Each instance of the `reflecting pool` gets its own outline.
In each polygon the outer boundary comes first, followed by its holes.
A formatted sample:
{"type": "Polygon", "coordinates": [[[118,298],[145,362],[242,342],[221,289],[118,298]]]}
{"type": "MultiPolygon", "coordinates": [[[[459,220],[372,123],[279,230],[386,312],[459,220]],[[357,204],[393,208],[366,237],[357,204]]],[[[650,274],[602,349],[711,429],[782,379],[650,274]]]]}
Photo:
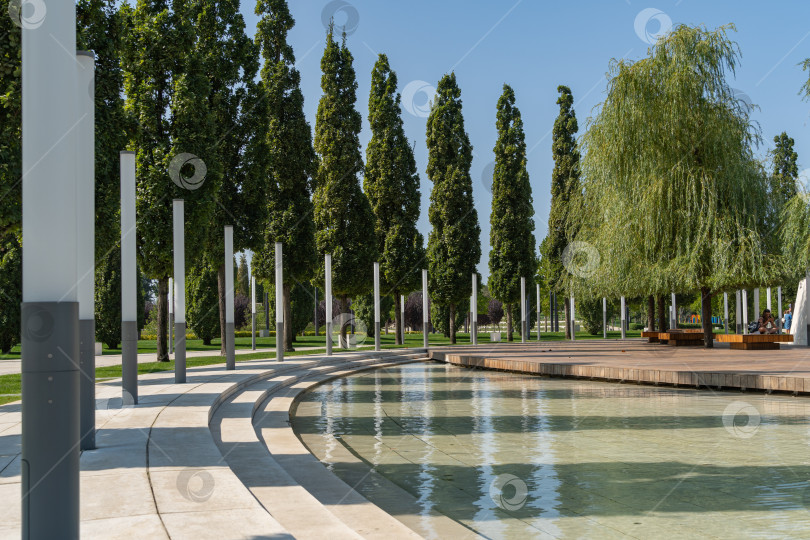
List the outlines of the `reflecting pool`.
{"type": "Polygon", "coordinates": [[[467,369],[426,362],[376,370],[328,382],[305,395],[297,407],[293,427],[310,450],[335,473],[367,497],[425,537],[445,537],[447,517],[486,538],[810,538],[810,398],[710,391],[553,379],[467,369]]]}

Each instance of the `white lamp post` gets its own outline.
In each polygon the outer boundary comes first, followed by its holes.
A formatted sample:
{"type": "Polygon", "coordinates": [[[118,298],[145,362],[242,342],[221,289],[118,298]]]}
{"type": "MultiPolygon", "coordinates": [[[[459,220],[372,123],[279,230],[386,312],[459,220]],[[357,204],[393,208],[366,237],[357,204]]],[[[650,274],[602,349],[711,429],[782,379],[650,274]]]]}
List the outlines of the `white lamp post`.
{"type": "Polygon", "coordinates": [[[536,305],[537,323],[536,321],[537,327],[537,342],[541,341],[541,329],[540,325],[541,319],[541,298],[540,285],[539,282],[536,286],[536,305]]]}
{"type": "Polygon", "coordinates": [[[174,332],[173,328],[174,322],[174,282],[173,278],[169,278],[168,287],[168,307],[169,329],[169,350],[170,354],[174,354],[174,332]]]}
{"type": "Polygon", "coordinates": [[[76,57],[78,65],[78,104],[77,108],[80,118],[77,128],[77,179],[76,190],[77,212],[77,268],[79,312],[79,367],[82,375],[80,379],[80,414],[81,450],[91,450],[95,448],[95,314],[94,306],[95,256],[95,123],[94,80],[95,59],[93,53],[79,50],[76,57]]]}
{"type": "Polygon", "coordinates": [[[606,299],[607,298],[603,297],[602,308],[603,306],[603,339],[607,339],[607,310],[606,299]]]}
{"type": "Polygon", "coordinates": [[[276,241],[275,246],[275,283],[276,305],[276,360],[282,362],[284,358],[285,339],[284,318],[284,303],[283,278],[282,243],[276,241]]]}
{"type": "Polygon", "coordinates": [[[402,335],[401,345],[405,346],[405,323],[404,319],[405,315],[405,296],[401,294],[400,301],[400,307],[401,311],[400,315],[401,337],[402,335]]]}
{"type": "Polygon", "coordinates": [[[251,276],[251,324],[252,350],[256,350],[256,285],[255,276],[251,276]]]}
{"type": "Polygon", "coordinates": [[[332,300],[332,281],[331,258],[331,254],[325,254],[325,316],[326,338],[326,352],[327,356],[332,356],[332,315],[333,311],[332,300]]]}
{"type": "Polygon", "coordinates": [[[135,208],[136,158],[135,152],[124,151],[120,153],[121,177],[121,225],[122,229],[121,250],[122,336],[122,386],[124,403],[128,405],[138,404],[137,371],[137,283],[136,250],[136,212],[135,208]]]}
{"type": "Polygon", "coordinates": [[[185,255],[184,232],[184,201],[180,199],[174,199],[173,206],[174,280],[173,278],[175,319],[174,323],[175,373],[175,383],[186,383],[186,345],[185,294],[185,255]]]}
{"type": "Polygon", "coordinates": [[[78,124],[75,1],[54,0],[41,4],[41,14],[36,4],[27,2],[17,3],[20,9],[34,7],[34,13],[20,13],[22,32],[22,225],[23,238],[21,334],[22,360],[22,539],[79,538],[79,455],[80,443],[79,300],[77,292],[78,247],[77,234],[77,151],[78,124]]]}
{"type": "Polygon", "coordinates": [[[527,318],[526,316],[527,312],[525,302],[526,298],[525,281],[525,277],[521,277],[520,286],[521,294],[520,303],[521,313],[520,317],[521,327],[521,342],[526,344],[527,338],[527,333],[528,325],[526,320],[527,318]]]}
{"type": "Polygon", "coordinates": [[[620,314],[621,334],[621,338],[626,340],[626,300],[624,296],[621,296],[620,302],[621,316],[620,314]]]}
{"type": "Polygon", "coordinates": [[[570,328],[571,340],[574,341],[575,339],[575,333],[576,329],[575,318],[575,307],[574,296],[572,295],[570,296],[571,318],[571,330],[570,328]]]}
{"type": "Polygon", "coordinates": [[[428,326],[429,316],[428,286],[428,275],[426,269],[422,269],[422,281],[423,303],[423,346],[427,352],[429,346],[428,326]]]}
{"type": "Polygon", "coordinates": [[[234,280],[233,269],[234,265],[233,256],[233,226],[224,226],[224,250],[225,272],[225,320],[226,330],[225,334],[226,340],[226,370],[235,370],[235,341],[234,306],[234,280]]]}
{"type": "Polygon", "coordinates": [[[478,296],[477,285],[478,273],[472,273],[472,292],[470,304],[470,317],[471,325],[470,323],[471,341],[472,345],[478,345],[477,308],[478,296]]]}
{"type": "Polygon", "coordinates": [[[380,336],[380,278],[379,273],[380,267],[379,262],[374,262],[373,267],[374,300],[374,313],[375,351],[381,351],[380,336]]]}

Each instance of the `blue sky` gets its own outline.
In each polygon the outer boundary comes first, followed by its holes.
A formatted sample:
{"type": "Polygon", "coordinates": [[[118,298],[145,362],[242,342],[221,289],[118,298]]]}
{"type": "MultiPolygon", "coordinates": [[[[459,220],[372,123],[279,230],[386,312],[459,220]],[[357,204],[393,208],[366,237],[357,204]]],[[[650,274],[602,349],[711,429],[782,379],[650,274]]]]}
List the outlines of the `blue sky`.
{"type": "MultiPolygon", "coordinates": [[[[513,86],[524,123],[534,204],[537,244],[545,237],[550,200],[551,154],[551,129],[558,111],[556,86],[563,84],[572,88],[581,135],[604,96],[607,69],[611,58],[640,59],[658,32],[672,24],[703,24],[710,28],[733,22],[738,30],[731,35],[740,45],[742,58],[732,85],[760,108],[752,117],[760,126],[764,142],[757,152],[764,156],[773,145],[773,136],[785,130],[796,141],[800,170],[810,168],[810,105],[797,94],[807,75],[797,64],[810,54],[810,3],[803,1],[780,2],[671,0],[657,2],[618,0],[577,2],[452,0],[338,0],[299,0],[289,2],[296,24],[289,36],[301,72],[306,114],[313,129],[320,94],[320,62],[325,42],[324,18],[333,12],[337,26],[349,24],[354,28],[347,41],[354,56],[359,89],[357,107],[363,117],[362,145],[370,139],[367,103],[372,68],[378,53],[385,53],[398,76],[403,99],[405,130],[415,145],[422,192],[422,212],[418,226],[426,238],[430,228],[427,216],[431,184],[426,175],[427,151],[425,144],[426,91],[435,86],[443,74],[455,71],[462,94],[465,123],[473,148],[472,176],[474,197],[482,232],[482,256],[478,267],[486,282],[488,274],[490,193],[481,176],[494,159],[492,150],[496,140],[495,107],[505,82],[513,86]]],[[[249,35],[253,35],[257,20],[251,0],[242,1],[249,35]]]]}

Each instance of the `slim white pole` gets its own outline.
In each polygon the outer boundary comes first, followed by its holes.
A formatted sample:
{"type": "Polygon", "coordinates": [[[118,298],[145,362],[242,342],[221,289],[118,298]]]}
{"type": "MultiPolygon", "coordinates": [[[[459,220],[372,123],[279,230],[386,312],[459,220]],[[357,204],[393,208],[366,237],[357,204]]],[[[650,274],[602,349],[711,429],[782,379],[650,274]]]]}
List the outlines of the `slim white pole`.
{"type": "Polygon", "coordinates": [[[607,298],[603,297],[602,308],[603,306],[603,339],[607,339],[607,312],[606,299],[607,298]]]}
{"type": "Polygon", "coordinates": [[[541,341],[541,325],[540,327],[541,319],[541,300],[540,285],[539,282],[536,286],[536,298],[537,328],[537,342],[541,341]]]}
{"type": "Polygon", "coordinates": [[[233,234],[233,226],[224,226],[224,252],[225,274],[225,320],[226,330],[225,334],[226,338],[226,370],[235,370],[235,349],[234,298],[234,281],[233,234]]]}
{"type": "Polygon", "coordinates": [[[174,320],[174,280],[170,276],[168,286],[168,297],[169,331],[169,340],[170,354],[174,353],[174,334],[173,330],[174,320]]]}
{"type": "Polygon", "coordinates": [[[742,306],[743,328],[743,333],[748,335],[748,313],[747,306],[748,308],[747,301],[747,290],[743,289],[742,292],[742,306]]]}
{"type": "Polygon", "coordinates": [[[402,340],[401,345],[405,346],[405,303],[406,299],[404,295],[401,295],[400,302],[401,314],[400,312],[401,330],[402,340]]]}
{"type": "Polygon", "coordinates": [[[121,194],[121,225],[122,229],[121,250],[122,336],[122,398],[127,405],[138,403],[137,370],[137,295],[136,238],[136,152],[120,152],[121,194]]]}
{"type": "Polygon", "coordinates": [[[326,282],[324,286],[325,308],[326,314],[324,318],[326,319],[326,356],[332,356],[332,256],[328,252],[324,257],[325,274],[326,282]]]}
{"type": "Polygon", "coordinates": [[[275,283],[276,305],[276,360],[282,362],[284,358],[285,340],[284,313],[285,309],[284,304],[283,277],[283,262],[282,243],[276,241],[275,246],[275,283]]]}
{"type": "Polygon", "coordinates": [[[620,303],[621,314],[620,318],[621,330],[621,338],[626,340],[626,301],[625,296],[621,296],[620,303]]]}
{"type": "Polygon", "coordinates": [[[575,309],[574,296],[572,295],[570,296],[571,318],[571,327],[570,331],[571,335],[571,340],[574,341],[575,339],[575,332],[576,328],[575,319],[575,309]]]}
{"type": "Polygon", "coordinates": [[[727,335],[729,332],[729,324],[728,317],[729,319],[728,298],[728,293],[724,291],[724,321],[725,331],[727,335]]]}
{"type": "Polygon", "coordinates": [[[766,288],[766,301],[767,309],[770,310],[772,309],[772,302],[771,287],[766,288]]]}
{"type": "Polygon", "coordinates": [[[470,301],[470,336],[472,345],[477,345],[478,343],[477,309],[478,295],[477,287],[478,275],[477,273],[472,273],[472,293],[470,301]]]}
{"type": "Polygon", "coordinates": [[[521,316],[520,314],[521,332],[521,342],[526,344],[527,338],[527,331],[528,325],[526,319],[527,310],[526,307],[526,282],[525,277],[520,277],[520,289],[521,293],[520,304],[521,316]]]}
{"type": "Polygon", "coordinates": [[[760,289],[756,287],[753,291],[754,299],[753,298],[754,306],[754,315],[755,319],[758,319],[760,315],[760,289]]]}
{"type": "Polygon", "coordinates": [[[429,311],[428,288],[428,276],[427,269],[422,269],[422,281],[423,303],[423,346],[427,352],[429,346],[428,325],[429,319],[429,311]]]}
{"type": "Polygon", "coordinates": [[[173,281],[174,287],[175,320],[174,324],[175,352],[175,383],[186,383],[186,354],[185,281],[184,203],[183,199],[174,199],[173,207],[174,277],[173,281]]]}
{"type": "Polygon", "coordinates": [[[373,262],[373,275],[374,297],[374,321],[375,329],[374,327],[375,339],[375,351],[380,351],[381,349],[380,326],[381,328],[380,319],[380,274],[379,276],[380,267],[379,262],[373,262]]]}
{"type": "Polygon", "coordinates": [[[678,320],[677,319],[677,312],[676,295],[673,291],[671,294],[672,304],[672,327],[673,329],[677,329],[678,320]]]}
{"type": "Polygon", "coordinates": [[[331,258],[331,254],[325,254],[325,314],[326,336],[326,356],[332,356],[332,315],[333,311],[332,300],[332,279],[331,258]]]}
{"type": "Polygon", "coordinates": [[[80,119],[77,128],[77,181],[76,190],[77,212],[77,296],[79,303],[79,368],[81,373],[80,382],[80,416],[81,450],[95,450],[95,311],[94,307],[95,279],[95,120],[94,79],[95,59],[93,53],[85,51],[77,51],[78,76],[77,109],[80,119]]]}
{"type": "Polygon", "coordinates": [[[44,2],[17,2],[22,43],[22,236],[23,240],[21,336],[22,344],[22,456],[20,469],[22,476],[22,538],[79,538],[79,458],[80,440],[79,301],[77,289],[77,126],[81,118],[77,110],[77,83],[75,2],[67,0],[47,1],[47,17],[44,2]]]}
{"type": "Polygon", "coordinates": [[[256,283],[255,276],[251,276],[251,324],[252,350],[256,350],[256,287],[256,283]]]}

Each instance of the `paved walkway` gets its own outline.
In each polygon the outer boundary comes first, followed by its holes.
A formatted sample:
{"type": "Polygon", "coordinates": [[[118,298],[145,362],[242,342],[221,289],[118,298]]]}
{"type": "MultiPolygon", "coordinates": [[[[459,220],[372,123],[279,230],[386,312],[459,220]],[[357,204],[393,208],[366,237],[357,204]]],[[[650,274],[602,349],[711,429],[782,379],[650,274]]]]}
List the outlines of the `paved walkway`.
{"type": "MultiPolygon", "coordinates": [[[[284,538],[361,537],[394,538],[414,538],[414,534],[398,520],[386,514],[337,479],[301,446],[285,419],[259,437],[252,425],[254,410],[278,391],[296,387],[300,393],[317,382],[364,369],[418,360],[426,355],[413,349],[376,352],[363,351],[324,356],[294,357],[282,363],[264,360],[238,363],[235,371],[225,371],[222,364],[189,368],[187,384],[174,384],[172,371],[139,376],[139,405],[122,409],[120,379],[97,384],[97,449],[81,454],[81,538],[218,538],[284,538]],[[306,473],[310,484],[305,488],[287,472],[280,458],[295,452],[298,466],[309,457],[306,473]],[[212,415],[225,403],[231,403],[226,414],[210,425],[212,415]],[[241,452],[254,452],[258,460],[236,459],[241,452]],[[241,466],[238,477],[230,466],[233,460],[241,466]],[[242,405],[232,417],[234,401],[242,405]],[[325,519],[315,522],[308,517],[317,515],[325,519]]],[[[21,410],[19,402],[0,406],[0,498],[4,503],[0,539],[21,537],[20,476],[21,410]]],[[[296,394],[283,394],[277,404],[281,407],[273,416],[286,415],[296,394]]]]}
{"type": "Polygon", "coordinates": [[[491,344],[477,347],[450,347],[431,349],[430,355],[434,359],[465,366],[565,377],[605,379],[615,381],[690,386],[789,392],[794,393],[810,393],[810,348],[799,346],[785,346],[780,350],[758,351],[731,350],[727,344],[716,343],[713,349],[698,347],[676,347],[668,345],[647,343],[646,339],[606,340],[593,339],[575,341],[491,344]]]}

